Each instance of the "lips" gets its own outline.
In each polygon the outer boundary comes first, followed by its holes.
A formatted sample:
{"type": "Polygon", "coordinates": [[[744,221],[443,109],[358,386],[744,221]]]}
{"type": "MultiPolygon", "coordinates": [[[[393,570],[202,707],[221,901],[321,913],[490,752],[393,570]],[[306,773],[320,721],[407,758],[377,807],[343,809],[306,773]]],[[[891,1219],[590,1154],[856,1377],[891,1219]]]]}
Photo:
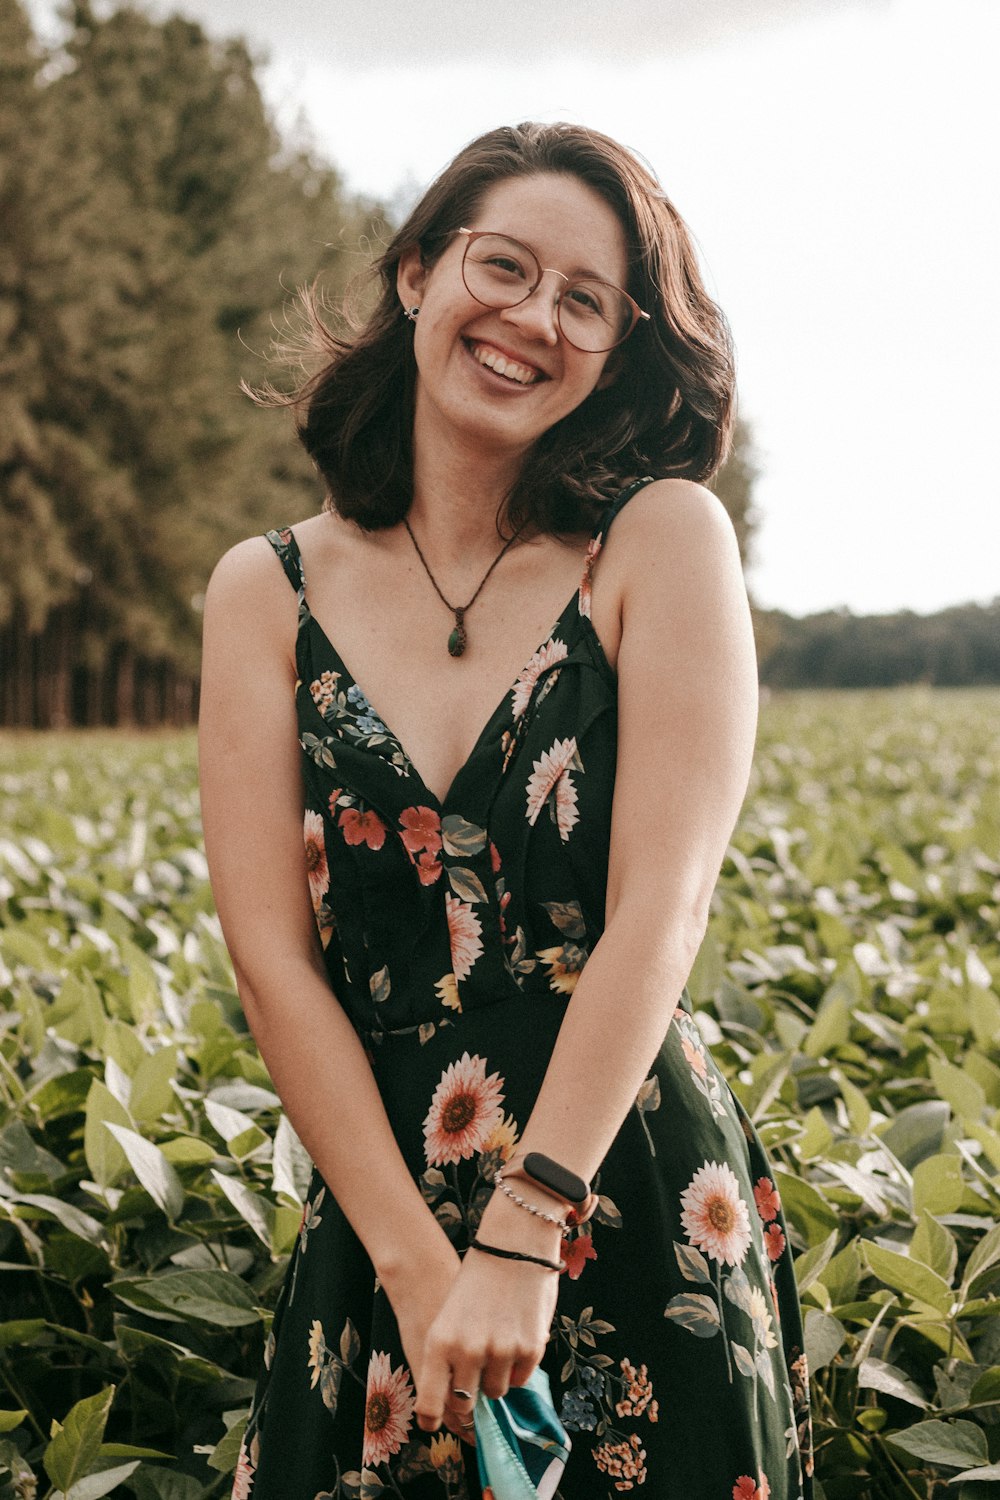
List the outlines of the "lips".
{"type": "Polygon", "coordinates": [[[538,367],[524,363],[491,343],[469,340],[465,342],[473,357],[482,365],[492,370],[495,374],[521,386],[528,386],[549,378],[538,367]]]}

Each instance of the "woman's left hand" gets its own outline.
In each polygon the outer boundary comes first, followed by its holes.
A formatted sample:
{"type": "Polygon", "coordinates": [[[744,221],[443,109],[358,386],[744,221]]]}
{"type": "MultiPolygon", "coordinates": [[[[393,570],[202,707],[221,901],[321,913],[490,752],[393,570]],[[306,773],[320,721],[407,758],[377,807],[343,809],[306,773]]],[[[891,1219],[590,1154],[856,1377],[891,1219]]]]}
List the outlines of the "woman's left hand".
{"type": "MultiPolygon", "coordinates": [[[[432,1431],[441,1425],[445,1412],[471,1413],[471,1404],[453,1396],[455,1389],[496,1399],[505,1395],[510,1387],[523,1385],[543,1358],[557,1302],[559,1274],[534,1263],[503,1259],[471,1249],[465,1255],[461,1269],[427,1335],[421,1368],[416,1373],[416,1417],[423,1430],[432,1431]]],[[[495,1194],[476,1233],[481,1241],[559,1262],[560,1230],[495,1194]]],[[[549,1210],[556,1206],[546,1199],[549,1210]]]]}

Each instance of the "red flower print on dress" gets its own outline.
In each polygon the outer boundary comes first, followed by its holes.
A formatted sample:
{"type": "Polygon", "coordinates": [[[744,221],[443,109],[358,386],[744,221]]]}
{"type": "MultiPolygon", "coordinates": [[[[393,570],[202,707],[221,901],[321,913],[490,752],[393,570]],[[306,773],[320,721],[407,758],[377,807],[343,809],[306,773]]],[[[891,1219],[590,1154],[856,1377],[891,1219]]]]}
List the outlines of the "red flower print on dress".
{"type": "Polygon", "coordinates": [[[765,1224],[776,1218],[780,1209],[780,1196],[772,1180],[766,1176],[761,1176],[754,1186],[753,1191],[756,1206],[761,1219],[765,1224]]]}
{"type": "Polygon", "coordinates": [[[779,1259],[785,1248],[786,1239],[778,1223],[774,1222],[767,1226],[764,1232],[764,1239],[769,1259],[773,1262],[779,1259]]]}
{"type": "Polygon", "coordinates": [[[531,658],[519,675],[514,684],[512,702],[512,714],[515,719],[519,717],[527,707],[534,687],[541,673],[554,664],[566,658],[568,651],[566,643],[551,637],[531,658]]]}
{"type": "Polygon", "coordinates": [[[492,870],[494,874],[499,874],[501,867],[501,857],[495,843],[491,840],[489,844],[490,857],[492,870]]]}
{"type": "Polygon", "coordinates": [[[598,1259],[591,1235],[582,1234],[569,1241],[563,1240],[560,1246],[560,1256],[564,1263],[563,1269],[573,1281],[579,1279],[587,1261],[598,1259]]]}
{"type": "Polygon", "coordinates": [[[467,978],[474,964],[483,951],[483,945],[481,940],[482,926],[471,905],[462,901],[446,891],[445,900],[453,968],[457,980],[461,981],[467,978]]]}
{"type": "Polygon", "coordinates": [[[412,855],[424,850],[434,855],[442,845],[440,817],[433,809],[420,805],[403,810],[399,817],[402,827],[400,836],[404,845],[412,855]]]}
{"type": "Polygon", "coordinates": [[[307,809],[304,814],[304,823],[303,828],[308,879],[314,912],[318,910],[329,887],[330,877],[324,839],[324,828],[322,816],[317,812],[307,809]]]}
{"type": "Polygon", "coordinates": [[[367,1378],[365,1417],[362,1460],[365,1467],[372,1467],[385,1462],[402,1447],[412,1422],[415,1398],[405,1365],[392,1370],[388,1353],[372,1351],[367,1378]]]}
{"type": "Polygon", "coordinates": [[[364,842],[370,850],[380,850],[385,842],[386,828],[380,817],[373,810],[368,810],[363,813],[356,808],[345,808],[341,813],[338,821],[348,845],[359,845],[364,842]]]}
{"type": "Polygon", "coordinates": [[[429,1111],[423,1123],[426,1157],[429,1166],[438,1166],[470,1158],[474,1153],[483,1149],[493,1130],[503,1119],[503,1081],[497,1072],[487,1077],[485,1058],[465,1052],[460,1060],[450,1064],[443,1074],[435,1090],[429,1111]]]}
{"type": "Polygon", "coordinates": [[[527,819],[534,826],[543,807],[552,794],[555,798],[555,819],[562,841],[568,840],[570,831],[578,821],[577,795],[568,767],[577,755],[577,743],[574,736],[563,740],[558,740],[533,763],[533,772],[527,783],[527,819]]]}
{"type": "Polygon", "coordinates": [[[733,1486],[732,1495],[732,1500],[769,1500],[770,1490],[769,1481],[761,1469],[759,1473],[759,1479],[756,1483],[751,1476],[741,1475],[733,1486]]]}
{"type": "Polygon", "coordinates": [[[690,1241],[716,1261],[737,1265],[742,1262],[751,1244],[751,1232],[748,1207],[740,1195],[738,1179],[728,1164],[712,1161],[696,1170],[689,1185],[679,1196],[683,1209],[681,1221],[690,1241]]]}

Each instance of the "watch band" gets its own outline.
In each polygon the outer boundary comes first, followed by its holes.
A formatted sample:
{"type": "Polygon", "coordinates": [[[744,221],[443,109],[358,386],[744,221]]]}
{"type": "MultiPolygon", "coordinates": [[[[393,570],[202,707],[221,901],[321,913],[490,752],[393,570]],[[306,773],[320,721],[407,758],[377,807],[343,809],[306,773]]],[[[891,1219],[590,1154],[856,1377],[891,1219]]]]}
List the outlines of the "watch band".
{"type": "Polygon", "coordinates": [[[591,1195],[590,1185],[582,1178],[544,1154],[536,1152],[528,1152],[521,1162],[519,1170],[526,1177],[564,1199],[575,1208],[582,1209],[591,1195]]]}

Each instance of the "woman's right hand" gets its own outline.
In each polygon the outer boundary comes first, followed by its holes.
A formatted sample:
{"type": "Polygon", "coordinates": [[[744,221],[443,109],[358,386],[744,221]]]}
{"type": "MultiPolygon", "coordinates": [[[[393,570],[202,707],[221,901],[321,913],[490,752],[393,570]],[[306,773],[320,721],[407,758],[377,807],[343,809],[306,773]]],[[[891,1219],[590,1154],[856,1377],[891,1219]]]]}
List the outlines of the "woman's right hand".
{"type": "MultiPolygon", "coordinates": [[[[461,1257],[447,1242],[431,1256],[413,1257],[411,1263],[400,1271],[384,1274],[380,1279],[395,1315],[406,1362],[415,1387],[423,1366],[427,1334],[447,1299],[462,1267],[461,1257]]],[[[475,1441],[473,1428],[461,1426],[463,1422],[471,1422],[475,1393],[471,1401],[463,1401],[450,1395],[444,1409],[443,1425],[457,1437],[474,1446],[475,1441]]]]}

